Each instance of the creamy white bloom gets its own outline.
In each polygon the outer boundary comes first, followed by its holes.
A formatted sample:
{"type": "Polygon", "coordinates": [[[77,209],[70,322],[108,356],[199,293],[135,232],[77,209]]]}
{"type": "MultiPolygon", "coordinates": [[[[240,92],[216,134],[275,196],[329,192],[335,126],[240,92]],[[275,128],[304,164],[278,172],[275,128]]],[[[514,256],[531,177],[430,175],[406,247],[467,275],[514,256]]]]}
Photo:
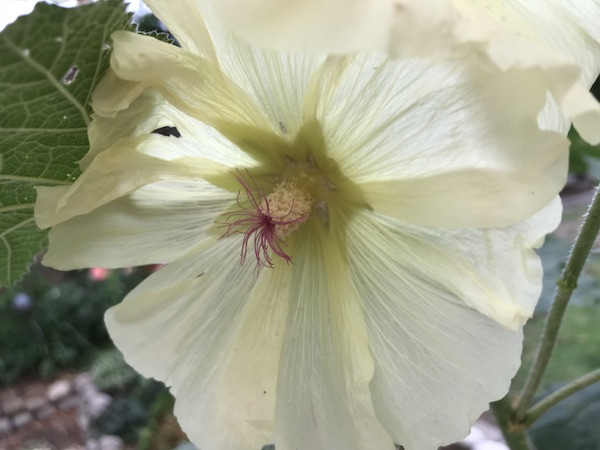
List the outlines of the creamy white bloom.
{"type": "MultiPolygon", "coordinates": [[[[425,2],[413,0],[273,0],[213,0],[214,5],[220,17],[229,30],[261,46],[291,51],[318,51],[334,53],[345,53],[361,50],[395,50],[398,44],[394,41],[400,37],[411,42],[411,47],[416,45],[420,49],[432,50],[441,45],[446,45],[443,40],[450,35],[455,22],[461,18],[449,0],[429,0],[425,2]]],[[[408,48],[407,43],[401,42],[402,47],[408,48]]]]}
{"type": "Polygon", "coordinates": [[[182,49],[125,31],[113,34],[112,70],[93,95],[95,118],[89,130],[91,150],[82,163],[83,173],[73,186],[37,189],[36,220],[42,228],[52,227],[45,263],[63,269],[91,266],[117,267],[151,263],[166,264],[107,313],[107,327],[128,361],[143,374],[165,381],[176,397],[175,411],[187,435],[204,450],[255,450],[272,441],[278,450],[392,450],[395,441],[409,450],[433,449],[463,437],[490,401],[503,397],[519,364],[523,323],[531,314],[541,289],[541,265],[534,250],[558,223],[561,209],[556,195],[566,178],[568,144],[564,119],[553,109],[536,119],[546,102],[545,87],[528,92],[527,102],[513,102],[510,95],[520,88],[514,78],[468,71],[459,59],[388,58],[374,53],[337,57],[279,53],[253,48],[223,30],[209,8],[155,0],[147,3],[180,39],[182,49]],[[176,126],[179,137],[156,134],[153,130],[176,126]],[[239,262],[247,243],[245,265],[239,262]],[[256,234],[245,233],[256,224],[256,234]]]}
{"type": "Polygon", "coordinates": [[[462,55],[463,64],[474,71],[501,71],[522,88],[515,94],[520,95],[538,87],[549,90],[563,113],[572,120],[582,136],[594,145],[600,142],[600,106],[587,91],[600,72],[600,0],[426,0],[213,0],[218,12],[230,29],[254,43],[275,49],[320,51],[343,53],[366,49],[386,51],[393,55],[443,55],[449,53],[462,55]]]}

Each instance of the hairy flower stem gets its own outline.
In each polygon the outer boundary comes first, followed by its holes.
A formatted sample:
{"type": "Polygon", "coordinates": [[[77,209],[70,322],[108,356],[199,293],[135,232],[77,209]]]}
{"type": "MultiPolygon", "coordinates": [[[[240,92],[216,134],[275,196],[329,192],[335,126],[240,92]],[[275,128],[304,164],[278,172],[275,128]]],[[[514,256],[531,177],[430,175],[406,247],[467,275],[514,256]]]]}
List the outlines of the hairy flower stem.
{"type": "Polygon", "coordinates": [[[549,409],[572,394],[590,385],[600,381],[600,369],[597,369],[574,380],[540,401],[528,410],[522,422],[527,428],[531,425],[543,414],[549,409]]]}
{"type": "Polygon", "coordinates": [[[512,419],[514,411],[508,395],[502,399],[490,404],[491,408],[495,415],[507,445],[512,450],[536,450],[528,435],[527,435],[525,427],[516,425],[512,419]]]}
{"type": "Polygon", "coordinates": [[[538,349],[530,372],[515,409],[515,417],[517,421],[522,422],[537,390],[553,350],[561,322],[572,293],[576,289],[578,280],[600,228],[600,188],[596,187],[593,199],[589,206],[583,222],[570,252],[566,265],[560,278],[557,282],[557,288],[545,324],[540,345],[538,349]]]}

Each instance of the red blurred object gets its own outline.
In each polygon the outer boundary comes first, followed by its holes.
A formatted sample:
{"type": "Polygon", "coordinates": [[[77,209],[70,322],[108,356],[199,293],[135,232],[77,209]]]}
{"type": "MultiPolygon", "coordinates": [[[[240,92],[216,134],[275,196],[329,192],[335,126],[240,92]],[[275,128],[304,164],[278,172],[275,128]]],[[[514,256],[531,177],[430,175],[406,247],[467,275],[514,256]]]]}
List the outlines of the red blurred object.
{"type": "Polygon", "coordinates": [[[101,281],[107,278],[109,274],[110,270],[105,268],[90,268],[88,274],[89,278],[95,281],[101,281]]]}

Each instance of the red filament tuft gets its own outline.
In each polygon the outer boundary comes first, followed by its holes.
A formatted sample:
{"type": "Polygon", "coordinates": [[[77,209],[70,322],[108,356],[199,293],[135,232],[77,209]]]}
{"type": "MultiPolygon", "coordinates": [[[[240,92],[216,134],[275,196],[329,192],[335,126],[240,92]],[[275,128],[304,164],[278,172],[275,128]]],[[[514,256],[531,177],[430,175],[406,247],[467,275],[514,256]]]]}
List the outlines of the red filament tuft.
{"type": "Polygon", "coordinates": [[[244,206],[240,200],[242,191],[238,192],[237,202],[239,209],[221,214],[227,217],[222,226],[226,226],[227,230],[222,237],[227,237],[236,233],[244,234],[241,253],[241,264],[245,263],[250,239],[253,239],[254,252],[257,263],[256,272],[260,271],[261,267],[273,268],[273,262],[269,250],[289,263],[293,258],[282,249],[287,243],[277,236],[276,227],[300,223],[306,220],[306,216],[287,220],[294,208],[293,204],[288,212],[280,217],[274,217],[271,213],[268,197],[260,190],[256,182],[246,169],[246,174],[249,182],[241,171],[236,169],[235,177],[244,189],[247,198],[251,206],[244,206]]]}

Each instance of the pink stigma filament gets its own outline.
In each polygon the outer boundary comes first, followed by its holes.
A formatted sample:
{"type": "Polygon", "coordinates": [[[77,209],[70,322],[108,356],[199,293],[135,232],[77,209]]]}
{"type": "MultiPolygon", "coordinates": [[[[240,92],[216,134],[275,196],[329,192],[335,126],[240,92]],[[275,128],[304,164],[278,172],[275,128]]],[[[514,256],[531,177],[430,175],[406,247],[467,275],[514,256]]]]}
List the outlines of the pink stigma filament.
{"type": "Polygon", "coordinates": [[[297,224],[305,221],[307,217],[303,216],[293,219],[288,219],[294,208],[293,204],[287,213],[280,217],[274,217],[271,213],[268,197],[259,189],[255,181],[246,169],[246,174],[251,182],[247,181],[241,171],[237,170],[235,175],[237,180],[244,189],[250,206],[244,206],[240,201],[242,191],[238,192],[237,201],[238,209],[223,214],[226,218],[222,225],[228,228],[222,237],[227,237],[236,233],[244,234],[240,258],[242,266],[245,263],[250,240],[253,239],[254,252],[257,263],[256,272],[264,267],[273,268],[273,262],[269,250],[287,262],[292,262],[292,257],[285,252],[282,247],[287,245],[277,234],[276,226],[281,226],[297,224]]]}

